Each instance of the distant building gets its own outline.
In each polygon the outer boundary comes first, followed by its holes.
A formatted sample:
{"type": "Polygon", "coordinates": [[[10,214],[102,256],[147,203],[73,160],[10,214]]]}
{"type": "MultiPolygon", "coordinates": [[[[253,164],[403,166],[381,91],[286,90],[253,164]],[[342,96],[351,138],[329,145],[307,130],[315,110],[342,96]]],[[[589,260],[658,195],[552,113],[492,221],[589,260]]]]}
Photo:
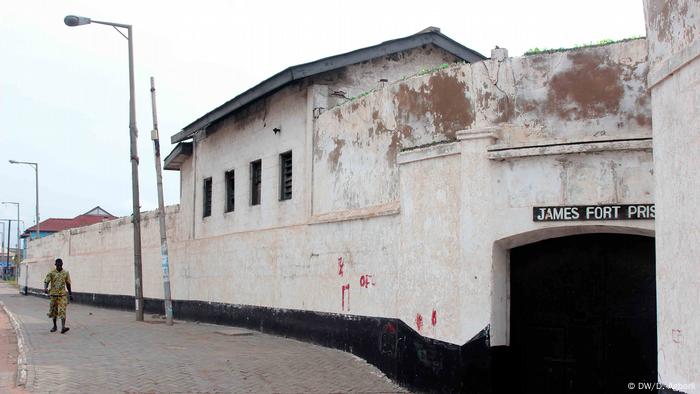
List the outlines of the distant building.
{"type": "Polygon", "coordinates": [[[0,250],[0,276],[4,279],[15,276],[15,267],[18,260],[17,254],[19,249],[10,247],[11,248],[5,248],[3,243],[3,246],[0,250]]]}
{"type": "MultiPolygon", "coordinates": [[[[41,222],[39,228],[39,239],[48,235],[68,229],[80,227],[115,219],[117,218],[99,206],[96,207],[83,214],[77,216],[73,218],[50,218],[41,222]]],[[[36,226],[31,226],[24,231],[20,237],[24,240],[23,245],[23,255],[26,255],[27,239],[31,240],[37,238],[36,231],[36,226]]]]}

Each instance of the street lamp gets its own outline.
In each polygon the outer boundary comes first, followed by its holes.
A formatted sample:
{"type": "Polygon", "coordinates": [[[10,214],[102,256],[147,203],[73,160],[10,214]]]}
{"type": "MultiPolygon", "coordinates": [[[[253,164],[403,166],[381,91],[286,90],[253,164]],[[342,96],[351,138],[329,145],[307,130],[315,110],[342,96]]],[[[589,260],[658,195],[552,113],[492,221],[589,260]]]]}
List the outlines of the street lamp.
{"type": "Polygon", "coordinates": [[[143,302],[141,248],[140,219],[139,187],[138,182],[138,162],[137,145],[136,143],[138,132],[136,125],[135,108],[133,52],[133,38],[131,25],[92,20],[86,17],[69,15],[64,18],[64,23],[68,26],[73,27],[93,23],[111,26],[127,39],[128,43],[130,98],[129,107],[130,155],[132,174],[132,189],[134,248],[135,303],[136,321],[143,321],[143,302]],[[122,28],[127,30],[127,35],[125,35],[117,28],[122,28]]]}
{"type": "MultiPolygon", "coordinates": [[[[9,163],[14,164],[25,164],[33,167],[35,171],[35,185],[36,217],[36,228],[35,237],[36,239],[40,238],[40,226],[39,203],[38,179],[38,163],[34,162],[25,162],[21,161],[9,160],[9,163]]],[[[19,206],[18,209],[19,211],[19,206]]]]}

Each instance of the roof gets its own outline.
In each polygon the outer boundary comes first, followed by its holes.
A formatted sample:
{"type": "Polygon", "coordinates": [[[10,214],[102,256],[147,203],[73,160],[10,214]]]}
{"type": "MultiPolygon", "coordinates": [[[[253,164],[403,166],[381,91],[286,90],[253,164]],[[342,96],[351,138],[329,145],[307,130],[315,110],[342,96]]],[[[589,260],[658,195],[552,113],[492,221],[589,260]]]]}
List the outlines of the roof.
{"type": "Polygon", "coordinates": [[[90,210],[84,214],[83,215],[103,216],[115,218],[114,216],[99,206],[96,206],[96,207],[90,210]]]}
{"type": "Polygon", "coordinates": [[[164,163],[164,170],[180,170],[181,165],[185,161],[187,157],[191,156],[193,150],[192,143],[188,142],[184,142],[178,144],[169,155],[165,158],[164,163]]]}
{"type": "MultiPolygon", "coordinates": [[[[98,207],[96,207],[85,214],[79,215],[73,218],[50,218],[41,222],[39,228],[40,232],[57,232],[68,229],[85,226],[109,220],[116,219],[116,217],[110,214],[104,215],[100,215],[90,214],[98,208],[106,213],[107,212],[98,207]]],[[[28,228],[24,231],[22,237],[27,237],[32,232],[36,231],[36,225],[28,228]]]]}
{"type": "Polygon", "coordinates": [[[290,67],[274,75],[235,97],[196,120],[171,137],[171,143],[177,143],[191,138],[196,132],[225,117],[256,100],[272,93],[291,83],[314,75],[370,60],[379,57],[408,50],[428,44],[432,44],[444,50],[469,63],[486,59],[483,55],[453,40],[440,32],[438,28],[428,28],[416,34],[401,38],[384,42],[380,44],[290,67]]]}

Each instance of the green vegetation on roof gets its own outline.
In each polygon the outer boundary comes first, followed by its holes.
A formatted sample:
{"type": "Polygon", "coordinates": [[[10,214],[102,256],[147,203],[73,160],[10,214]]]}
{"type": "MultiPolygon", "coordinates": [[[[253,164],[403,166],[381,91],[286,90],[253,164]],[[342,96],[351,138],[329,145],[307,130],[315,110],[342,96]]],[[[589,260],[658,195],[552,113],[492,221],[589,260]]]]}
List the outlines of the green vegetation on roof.
{"type": "Polygon", "coordinates": [[[597,40],[599,41],[575,45],[569,48],[540,48],[536,47],[528,50],[522,55],[524,56],[534,55],[541,54],[546,54],[560,52],[583,48],[595,47],[613,44],[618,43],[645,38],[644,36],[634,36],[618,40],[608,39],[597,40]]]}
{"type": "Polygon", "coordinates": [[[428,74],[431,74],[437,71],[448,68],[450,66],[448,63],[444,63],[440,65],[435,67],[429,68],[425,67],[420,70],[416,75],[416,76],[420,76],[428,74]]]}

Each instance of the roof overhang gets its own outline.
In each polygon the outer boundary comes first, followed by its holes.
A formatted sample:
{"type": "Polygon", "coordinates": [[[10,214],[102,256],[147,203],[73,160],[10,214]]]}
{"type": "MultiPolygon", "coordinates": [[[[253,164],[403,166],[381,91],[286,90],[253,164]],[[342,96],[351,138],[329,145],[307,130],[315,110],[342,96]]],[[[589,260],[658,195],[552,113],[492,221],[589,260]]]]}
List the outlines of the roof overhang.
{"type": "Polygon", "coordinates": [[[192,155],[193,148],[191,142],[184,142],[178,144],[164,160],[164,170],[174,170],[179,171],[183,162],[192,155]]]}
{"type": "Polygon", "coordinates": [[[229,115],[237,110],[258,99],[266,96],[278,90],[291,82],[324,72],[337,69],[376,58],[404,51],[428,44],[432,44],[444,50],[469,63],[480,61],[486,59],[483,55],[462,45],[436,30],[432,30],[385,42],[377,45],[325,58],[312,62],[290,67],[281,72],[276,74],[211,111],[193,122],[171,137],[171,143],[177,143],[192,138],[196,132],[229,115]]]}

